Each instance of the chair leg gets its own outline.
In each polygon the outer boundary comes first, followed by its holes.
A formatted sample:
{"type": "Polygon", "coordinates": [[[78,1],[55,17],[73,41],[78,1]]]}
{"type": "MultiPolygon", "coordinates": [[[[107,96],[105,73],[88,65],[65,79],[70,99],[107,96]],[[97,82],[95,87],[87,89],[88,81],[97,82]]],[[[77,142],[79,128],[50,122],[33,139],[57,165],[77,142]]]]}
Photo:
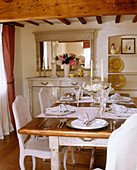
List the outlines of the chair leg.
{"type": "Polygon", "coordinates": [[[64,159],[63,163],[64,165],[64,169],[67,170],[66,163],[67,159],[68,147],[67,147],[64,154],[64,159]]]}
{"type": "Polygon", "coordinates": [[[24,159],[25,158],[24,155],[20,154],[20,162],[19,160],[21,170],[25,170],[24,159]]]}
{"type": "Polygon", "coordinates": [[[76,147],[72,146],[71,151],[71,155],[73,164],[75,164],[74,152],[74,148],[76,147]]]}
{"type": "Polygon", "coordinates": [[[94,147],[92,148],[91,157],[89,170],[92,170],[93,168],[93,166],[95,158],[95,153],[96,147],[94,147]]]}
{"type": "Polygon", "coordinates": [[[36,166],[36,159],[33,155],[32,158],[33,166],[33,170],[35,170],[36,166]]]}

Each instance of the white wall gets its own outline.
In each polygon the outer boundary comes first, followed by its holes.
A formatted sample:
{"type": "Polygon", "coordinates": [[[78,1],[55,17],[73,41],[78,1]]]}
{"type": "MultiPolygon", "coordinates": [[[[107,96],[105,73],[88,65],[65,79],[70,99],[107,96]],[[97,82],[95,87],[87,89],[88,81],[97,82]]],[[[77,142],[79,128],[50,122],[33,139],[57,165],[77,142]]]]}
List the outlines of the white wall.
{"type": "Polygon", "coordinates": [[[36,72],[36,53],[35,38],[32,32],[40,31],[59,30],[90,29],[96,29],[96,31],[94,37],[95,38],[94,45],[94,51],[95,63],[96,67],[95,74],[96,76],[100,76],[100,70],[101,58],[105,59],[104,60],[104,74],[107,79],[108,65],[107,66],[108,57],[108,37],[111,36],[125,34],[137,34],[137,24],[131,22],[132,18],[129,17],[129,20],[124,21],[123,19],[119,24],[115,24],[115,17],[110,17],[108,18],[112,21],[108,21],[105,19],[103,20],[103,24],[97,24],[96,20],[92,21],[86,23],[88,24],[84,25],[83,25],[79,22],[75,22],[70,25],[70,26],[63,24],[58,23],[53,25],[45,24],[45,23],[40,25],[39,27],[28,24],[23,28],[17,28],[16,31],[16,42],[15,63],[15,75],[16,83],[15,81],[16,89],[16,94],[21,94],[21,92],[24,96],[28,96],[28,86],[26,78],[27,77],[37,76],[39,73],[36,72]]]}

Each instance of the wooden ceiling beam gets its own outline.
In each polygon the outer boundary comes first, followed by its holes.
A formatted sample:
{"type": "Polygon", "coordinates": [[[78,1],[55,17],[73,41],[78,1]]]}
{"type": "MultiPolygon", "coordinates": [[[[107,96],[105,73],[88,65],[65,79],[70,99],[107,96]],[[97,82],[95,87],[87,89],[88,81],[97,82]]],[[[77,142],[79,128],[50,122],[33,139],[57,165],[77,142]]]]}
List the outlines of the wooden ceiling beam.
{"type": "Polygon", "coordinates": [[[84,18],[82,17],[78,17],[78,19],[82,24],[86,24],[86,22],[84,18]]]}
{"type": "Polygon", "coordinates": [[[120,21],[121,15],[116,15],[115,23],[120,23],[120,21]]]}
{"type": "Polygon", "coordinates": [[[24,21],[27,22],[36,26],[39,26],[39,23],[32,21],[24,21]]]}
{"type": "Polygon", "coordinates": [[[55,24],[47,20],[41,20],[51,25],[53,25],[55,24]]]}
{"type": "Polygon", "coordinates": [[[132,22],[135,23],[137,22],[137,15],[133,18],[132,22]]]}
{"type": "Polygon", "coordinates": [[[60,21],[67,25],[71,25],[70,21],[66,20],[68,19],[62,18],[58,20],[60,20],[60,21]]]}
{"type": "Polygon", "coordinates": [[[117,0],[119,1],[111,0],[104,1],[100,0],[96,1],[97,0],[87,0],[89,1],[81,0],[72,1],[65,0],[61,1],[53,0],[40,1],[34,0],[29,0],[29,4],[27,0],[20,1],[16,0],[0,0],[0,21],[3,22],[13,22],[31,20],[53,19],[65,18],[84,17],[94,16],[113,15],[136,15],[137,7],[137,0],[117,0]]]}
{"type": "Polygon", "coordinates": [[[98,24],[102,24],[102,20],[101,16],[96,16],[96,21],[97,19],[98,24]]]}
{"type": "Polygon", "coordinates": [[[8,24],[20,27],[24,27],[24,24],[23,24],[16,22],[8,22],[8,24]]]}

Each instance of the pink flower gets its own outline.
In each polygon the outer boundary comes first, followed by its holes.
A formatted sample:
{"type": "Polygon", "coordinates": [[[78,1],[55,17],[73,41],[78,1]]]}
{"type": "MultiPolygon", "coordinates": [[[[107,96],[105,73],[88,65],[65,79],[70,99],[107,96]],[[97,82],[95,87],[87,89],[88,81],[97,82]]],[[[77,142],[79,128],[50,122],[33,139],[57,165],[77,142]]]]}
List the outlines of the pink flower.
{"type": "Polygon", "coordinates": [[[59,60],[62,61],[64,60],[63,56],[59,56],[59,60]]]}
{"type": "Polygon", "coordinates": [[[69,62],[70,66],[72,66],[76,65],[76,64],[75,60],[70,60],[69,62]]]}

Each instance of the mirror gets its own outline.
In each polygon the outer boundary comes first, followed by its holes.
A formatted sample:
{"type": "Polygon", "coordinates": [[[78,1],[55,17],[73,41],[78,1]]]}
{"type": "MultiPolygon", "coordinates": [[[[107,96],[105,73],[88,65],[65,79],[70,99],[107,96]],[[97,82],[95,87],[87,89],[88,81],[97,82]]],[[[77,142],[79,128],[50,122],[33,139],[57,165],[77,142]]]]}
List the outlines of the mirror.
{"type": "MultiPolygon", "coordinates": [[[[35,32],[36,47],[36,51],[37,55],[36,60],[37,71],[41,70],[45,68],[46,70],[51,69],[51,63],[55,62],[56,55],[57,56],[59,56],[65,54],[63,53],[71,54],[75,55],[79,60],[79,66],[85,69],[90,69],[90,60],[93,59],[94,59],[93,50],[93,45],[94,35],[93,37],[94,30],[70,30],[68,31],[57,31],[39,32],[35,32]]],[[[62,69],[61,65],[60,65],[57,60],[57,64],[61,67],[56,67],[59,69],[57,70],[62,69]]],[[[76,69],[78,68],[72,67],[72,69],[76,69]]]]}
{"type": "Polygon", "coordinates": [[[67,53],[68,55],[72,55],[73,54],[76,58],[78,62],[72,63],[75,65],[71,67],[71,69],[75,69],[80,68],[90,69],[90,61],[91,57],[90,52],[90,41],[72,41],[68,42],[62,41],[43,41],[45,42],[40,42],[40,68],[41,70],[46,69],[51,69],[51,63],[56,62],[57,64],[57,68],[58,70],[63,68],[62,61],[61,59],[60,61],[60,56],[67,53]]]}

